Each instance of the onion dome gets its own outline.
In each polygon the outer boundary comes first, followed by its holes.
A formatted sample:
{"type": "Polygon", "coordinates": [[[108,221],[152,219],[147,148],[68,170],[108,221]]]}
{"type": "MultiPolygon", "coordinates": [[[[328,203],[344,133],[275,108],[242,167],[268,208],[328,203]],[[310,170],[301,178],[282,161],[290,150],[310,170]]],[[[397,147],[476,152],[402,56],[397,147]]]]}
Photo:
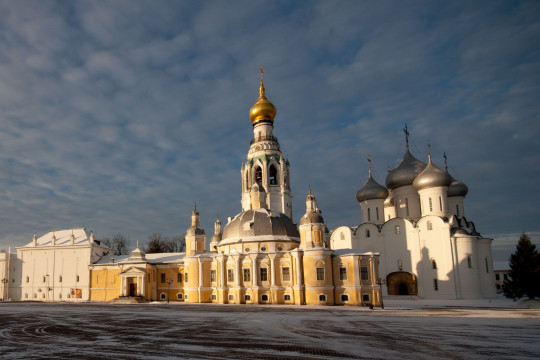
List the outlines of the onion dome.
{"type": "Polygon", "coordinates": [[[429,160],[428,164],[425,168],[414,180],[413,185],[416,190],[420,190],[428,188],[449,186],[452,180],[446,171],[440,169],[433,164],[431,160],[431,156],[429,156],[429,160]]]}
{"type": "Polygon", "coordinates": [[[357,191],[356,196],[357,201],[360,203],[367,200],[378,199],[383,199],[383,200],[387,198],[389,194],[388,190],[383,186],[376,182],[373,178],[370,169],[368,179],[364,185],[357,191]]]}
{"type": "Polygon", "coordinates": [[[407,148],[406,153],[401,161],[394,169],[390,171],[386,179],[386,187],[390,190],[403,186],[407,185],[411,185],[416,177],[426,168],[426,164],[419,160],[414,157],[407,148]]]}
{"type": "Polygon", "coordinates": [[[262,66],[258,69],[261,71],[260,91],[260,95],[256,103],[251,107],[249,115],[253,125],[260,121],[266,120],[267,121],[273,122],[274,118],[276,114],[276,107],[266,98],[265,93],[265,89],[263,84],[262,73],[263,75],[262,66]]]}
{"type": "Polygon", "coordinates": [[[468,192],[468,188],[464,183],[460,181],[455,179],[450,175],[452,181],[451,182],[449,186],[447,191],[447,195],[448,197],[459,196],[466,196],[468,192]]]}

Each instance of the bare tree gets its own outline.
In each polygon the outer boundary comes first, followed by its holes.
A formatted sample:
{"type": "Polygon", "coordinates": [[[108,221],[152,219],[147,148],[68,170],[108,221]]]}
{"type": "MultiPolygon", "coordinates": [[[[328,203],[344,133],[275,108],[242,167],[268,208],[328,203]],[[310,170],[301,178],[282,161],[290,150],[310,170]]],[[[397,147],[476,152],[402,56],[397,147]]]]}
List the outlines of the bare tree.
{"type": "Polygon", "coordinates": [[[115,255],[125,255],[129,254],[130,251],[128,246],[129,242],[129,240],[124,235],[120,234],[116,234],[115,236],[114,234],[112,241],[108,238],[104,238],[99,240],[100,244],[108,247],[114,250],[115,255]]]}
{"type": "Polygon", "coordinates": [[[119,234],[114,235],[111,244],[111,248],[114,249],[116,255],[126,255],[130,253],[130,250],[128,246],[129,242],[129,240],[123,234],[117,233],[119,234]]]}
{"type": "Polygon", "coordinates": [[[185,237],[180,235],[175,235],[177,236],[173,236],[171,240],[173,242],[174,252],[183,252],[185,249],[185,237]]]}
{"type": "Polygon", "coordinates": [[[148,237],[149,241],[145,250],[146,253],[161,253],[182,252],[185,247],[185,240],[183,236],[174,236],[171,238],[164,236],[160,233],[154,233],[148,237]]]}

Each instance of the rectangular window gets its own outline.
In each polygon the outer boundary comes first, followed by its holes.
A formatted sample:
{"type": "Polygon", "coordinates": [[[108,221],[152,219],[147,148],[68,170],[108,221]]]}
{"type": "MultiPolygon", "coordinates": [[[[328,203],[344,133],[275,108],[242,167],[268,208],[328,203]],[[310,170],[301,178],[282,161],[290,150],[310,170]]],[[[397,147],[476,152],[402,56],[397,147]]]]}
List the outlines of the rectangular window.
{"type": "Polygon", "coordinates": [[[345,267],[340,267],[339,270],[339,280],[342,281],[347,280],[347,268],[345,267]]]}
{"type": "Polygon", "coordinates": [[[432,200],[433,199],[429,198],[429,211],[431,212],[433,211],[432,200]]]}
{"type": "Polygon", "coordinates": [[[291,301],[291,295],[289,294],[285,294],[284,297],[284,301],[291,301]]]}
{"type": "Polygon", "coordinates": [[[376,218],[378,222],[379,219],[379,211],[377,206],[376,211],[376,218]]]}
{"type": "Polygon", "coordinates": [[[503,277],[504,281],[508,280],[508,275],[507,274],[503,274],[503,277]]]}
{"type": "Polygon", "coordinates": [[[406,207],[406,216],[409,216],[409,207],[408,198],[405,199],[406,207]]]}
{"type": "Polygon", "coordinates": [[[443,209],[442,202],[442,198],[443,197],[439,196],[440,207],[440,211],[444,210],[443,209]]]}
{"type": "Polygon", "coordinates": [[[341,302],[348,302],[349,300],[349,295],[345,294],[341,294],[340,296],[341,302]]]}
{"type": "Polygon", "coordinates": [[[368,268],[369,267],[363,266],[361,268],[361,279],[362,281],[366,281],[369,280],[369,275],[368,268]]]}
{"type": "Polygon", "coordinates": [[[210,273],[210,278],[211,282],[216,282],[216,270],[211,270],[210,273]]]}
{"type": "Polygon", "coordinates": [[[362,301],[365,302],[370,302],[370,295],[368,294],[362,294],[362,301]]]}
{"type": "Polygon", "coordinates": [[[395,234],[400,234],[400,227],[401,226],[397,225],[395,227],[395,234]]]}
{"type": "Polygon", "coordinates": [[[77,276],[76,274],[76,282],[79,282],[79,278],[80,279],[78,274],[77,276]]]}
{"type": "Polygon", "coordinates": [[[289,267],[283,267],[282,270],[282,277],[283,281],[290,281],[290,274],[289,267]]]}
{"type": "MultiPolygon", "coordinates": [[[[188,281],[188,273],[185,273],[184,276],[184,282],[187,283],[188,281]]],[[[187,296],[186,294],[186,298],[187,300],[187,296]]]]}
{"type": "Polygon", "coordinates": [[[260,278],[261,282],[265,282],[268,281],[268,273],[267,268],[260,268],[260,278]]]}
{"type": "Polygon", "coordinates": [[[489,273],[489,270],[488,259],[489,258],[485,257],[485,261],[486,273],[489,273]]]}
{"type": "Polygon", "coordinates": [[[500,279],[500,275],[499,274],[495,274],[495,277],[498,282],[500,279]]]}
{"type": "Polygon", "coordinates": [[[366,209],[368,210],[368,222],[371,221],[371,217],[370,208],[366,209]]]}
{"type": "Polygon", "coordinates": [[[460,205],[456,204],[456,213],[457,217],[460,217],[459,206],[460,205]]]}
{"type": "Polygon", "coordinates": [[[250,270],[249,268],[244,268],[243,271],[243,281],[245,282],[249,282],[251,281],[250,270]]]}
{"type": "Polygon", "coordinates": [[[161,283],[165,283],[166,281],[166,277],[165,273],[161,273],[160,276],[160,281],[161,283]]]}
{"type": "Polygon", "coordinates": [[[177,275],[177,282],[180,283],[182,282],[182,275],[183,274],[179,273],[177,275]]]}
{"type": "Polygon", "coordinates": [[[472,259],[470,255],[468,255],[467,258],[468,268],[472,268],[472,259]]]}
{"type": "Polygon", "coordinates": [[[234,282],[234,270],[232,269],[228,269],[227,272],[227,281],[230,282],[234,282]]]}
{"type": "Polygon", "coordinates": [[[438,291],[438,279],[434,279],[434,290],[437,291],[438,291]]]}
{"type": "Polygon", "coordinates": [[[59,282],[63,282],[61,281],[63,280],[61,274],[59,277],[59,282]]]}
{"type": "Polygon", "coordinates": [[[317,280],[322,281],[325,279],[325,273],[324,268],[316,268],[316,272],[317,280]]]}
{"type": "Polygon", "coordinates": [[[427,230],[430,231],[433,229],[433,226],[431,221],[428,221],[427,224],[427,230]]]}
{"type": "Polygon", "coordinates": [[[497,290],[500,290],[501,289],[501,285],[497,284],[496,286],[497,290]]]}

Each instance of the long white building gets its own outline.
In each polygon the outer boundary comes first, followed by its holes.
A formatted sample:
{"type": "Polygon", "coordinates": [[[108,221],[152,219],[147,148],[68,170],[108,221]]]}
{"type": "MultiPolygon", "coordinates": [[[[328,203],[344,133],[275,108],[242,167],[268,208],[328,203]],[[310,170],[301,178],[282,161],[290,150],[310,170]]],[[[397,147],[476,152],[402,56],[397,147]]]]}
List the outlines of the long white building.
{"type": "Polygon", "coordinates": [[[482,237],[476,230],[474,224],[465,218],[464,199],[468,191],[467,186],[433,164],[430,156],[427,164],[415,158],[410,152],[408,146],[408,131],[407,136],[407,149],[400,163],[388,173],[385,187],[374,180],[370,166],[368,180],[357,192],[356,197],[362,209],[362,223],[356,227],[340,226],[332,231],[330,245],[332,249],[350,248],[366,252],[380,252],[379,272],[383,283],[383,295],[417,295],[423,298],[459,299],[464,298],[496,298],[491,244],[492,239],[482,237]]]}
{"type": "Polygon", "coordinates": [[[52,231],[40,237],[34,236],[31,242],[24,246],[16,248],[18,254],[0,254],[0,269],[0,278],[9,280],[2,283],[6,285],[2,288],[3,299],[22,300],[57,301],[67,301],[90,300],[90,274],[89,265],[95,263],[104,256],[113,255],[113,250],[100,244],[94,238],[93,233],[89,233],[83,228],[52,231]]]}

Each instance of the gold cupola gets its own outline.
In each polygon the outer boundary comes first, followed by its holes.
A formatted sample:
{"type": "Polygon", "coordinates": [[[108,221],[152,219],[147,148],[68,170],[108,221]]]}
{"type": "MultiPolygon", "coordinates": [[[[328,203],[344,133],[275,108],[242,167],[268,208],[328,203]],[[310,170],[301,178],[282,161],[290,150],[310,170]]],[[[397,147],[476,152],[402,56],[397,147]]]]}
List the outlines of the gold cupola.
{"type": "Polygon", "coordinates": [[[262,64],[259,68],[261,74],[260,85],[260,95],[256,103],[251,107],[250,112],[250,118],[253,125],[254,125],[260,121],[266,120],[267,121],[273,122],[274,118],[276,114],[276,107],[266,98],[265,93],[265,89],[263,83],[263,73],[262,64]]]}

